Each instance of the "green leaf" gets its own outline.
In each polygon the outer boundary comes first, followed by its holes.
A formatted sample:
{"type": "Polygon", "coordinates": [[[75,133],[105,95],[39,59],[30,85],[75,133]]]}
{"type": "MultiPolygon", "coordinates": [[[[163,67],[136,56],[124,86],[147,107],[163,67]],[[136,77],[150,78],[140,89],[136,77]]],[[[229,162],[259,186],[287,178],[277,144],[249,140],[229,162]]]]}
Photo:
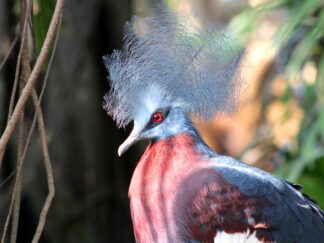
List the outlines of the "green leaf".
{"type": "Polygon", "coordinates": [[[289,78],[290,78],[300,70],[302,66],[306,61],[308,57],[312,55],[312,51],[315,47],[320,39],[324,37],[324,10],[322,10],[320,16],[317,20],[317,21],[310,29],[302,39],[295,49],[291,57],[287,67],[286,72],[289,78]]]}
{"type": "MultiPolygon", "coordinates": [[[[320,207],[323,208],[324,206],[324,196],[323,189],[324,181],[324,177],[320,175],[308,174],[304,174],[296,181],[304,186],[303,191],[305,193],[311,197],[312,199],[316,200],[320,207]]],[[[324,173],[324,171],[321,172],[324,173]]]]}
{"type": "Polygon", "coordinates": [[[281,7],[285,6],[290,1],[288,0],[270,0],[266,2],[256,6],[257,7],[248,7],[233,19],[230,24],[230,28],[234,30],[232,31],[237,34],[240,38],[244,40],[248,38],[248,37],[256,28],[259,22],[259,18],[264,14],[281,7]]]}
{"type": "Polygon", "coordinates": [[[285,24],[278,30],[274,39],[274,43],[276,47],[280,46],[288,41],[299,27],[302,26],[303,22],[309,17],[311,17],[314,12],[319,8],[321,4],[321,0],[309,0],[307,1],[302,1],[298,2],[301,4],[295,4],[292,9],[289,10],[289,16],[287,19],[285,24]]]}
{"type": "Polygon", "coordinates": [[[38,10],[35,12],[33,17],[34,25],[36,40],[36,44],[37,52],[39,53],[45,39],[50,22],[54,11],[55,5],[55,1],[53,0],[35,0],[34,3],[35,7],[33,8],[38,10]]]}

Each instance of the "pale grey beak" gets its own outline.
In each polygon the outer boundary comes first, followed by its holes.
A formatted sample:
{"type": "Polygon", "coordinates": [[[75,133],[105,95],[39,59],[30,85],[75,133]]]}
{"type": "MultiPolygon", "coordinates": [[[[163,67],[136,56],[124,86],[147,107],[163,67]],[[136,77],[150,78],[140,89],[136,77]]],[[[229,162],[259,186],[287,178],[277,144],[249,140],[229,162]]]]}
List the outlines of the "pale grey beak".
{"type": "Polygon", "coordinates": [[[119,146],[118,151],[118,155],[120,156],[130,148],[130,147],[141,139],[141,130],[137,129],[137,128],[135,125],[134,127],[128,138],[119,146]]]}

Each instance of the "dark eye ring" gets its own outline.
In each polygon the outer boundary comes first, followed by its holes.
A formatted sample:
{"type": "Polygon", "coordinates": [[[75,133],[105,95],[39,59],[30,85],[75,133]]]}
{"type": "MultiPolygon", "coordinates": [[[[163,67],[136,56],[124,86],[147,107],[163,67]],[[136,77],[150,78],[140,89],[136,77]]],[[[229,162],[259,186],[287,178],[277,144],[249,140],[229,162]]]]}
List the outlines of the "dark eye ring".
{"type": "Polygon", "coordinates": [[[161,123],[164,119],[164,114],[163,116],[162,112],[155,112],[152,116],[151,120],[155,123],[161,123]]]}

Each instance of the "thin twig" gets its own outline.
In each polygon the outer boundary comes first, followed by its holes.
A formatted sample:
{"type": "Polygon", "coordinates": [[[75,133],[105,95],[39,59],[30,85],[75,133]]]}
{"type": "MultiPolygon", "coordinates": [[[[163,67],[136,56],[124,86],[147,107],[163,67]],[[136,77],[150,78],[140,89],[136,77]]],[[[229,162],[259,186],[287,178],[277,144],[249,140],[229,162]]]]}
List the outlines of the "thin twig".
{"type": "MultiPolygon", "coordinates": [[[[5,241],[6,236],[8,229],[8,228],[10,221],[11,216],[14,204],[14,197],[12,197],[11,200],[8,214],[7,215],[5,223],[3,230],[1,241],[1,243],[4,243],[5,241]]],[[[16,186],[16,182],[15,181],[14,190],[15,191],[16,186]]]]}
{"type": "MultiPolygon", "coordinates": [[[[13,131],[17,123],[21,116],[28,98],[40,72],[42,66],[48,54],[50,46],[56,32],[58,25],[61,21],[62,14],[64,1],[62,0],[57,0],[56,6],[49,29],[40,54],[36,62],[35,66],[19,99],[17,105],[9,122],[8,123],[4,133],[0,140],[0,169],[2,162],[3,156],[7,142],[8,142],[13,131]]],[[[47,145],[46,146],[43,141],[42,144],[43,152],[46,158],[45,163],[49,186],[49,194],[44,205],[40,218],[40,226],[42,227],[37,227],[33,242],[38,242],[43,228],[41,220],[42,218],[45,224],[45,221],[47,212],[55,193],[52,172],[49,159],[47,145]]],[[[11,201],[8,215],[5,224],[1,241],[1,243],[4,243],[6,234],[10,220],[10,216],[12,212],[16,194],[17,188],[18,178],[19,180],[22,170],[22,165],[26,155],[27,149],[31,140],[36,121],[36,114],[39,112],[37,107],[34,119],[28,135],[23,153],[21,157],[21,163],[18,163],[17,174],[14,186],[13,194],[11,201]]],[[[44,124],[42,123],[39,125],[44,128],[44,124]]],[[[39,102],[42,100],[40,98],[39,102]]]]}
{"type": "MultiPolygon", "coordinates": [[[[36,35],[35,30],[33,22],[33,15],[34,15],[33,11],[33,7],[32,6],[31,12],[28,23],[29,23],[29,28],[31,32],[31,37],[32,45],[33,55],[31,55],[35,58],[37,56],[37,52],[36,35]]],[[[32,4],[33,6],[33,1],[32,4]]]]}
{"type": "Polygon", "coordinates": [[[8,142],[17,124],[24,109],[26,103],[38,78],[41,71],[43,65],[49,53],[50,47],[53,40],[57,31],[58,26],[62,15],[64,4],[64,0],[57,0],[55,8],[49,28],[43,45],[35,65],[27,82],[26,86],[25,86],[7,125],[2,136],[0,140],[0,169],[2,166],[3,156],[8,142]]]}
{"type": "MultiPolygon", "coordinates": [[[[22,152],[19,152],[18,160],[18,164],[16,168],[17,172],[15,182],[13,188],[13,190],[8,213],[6,219],[1,240],[1,243],[4,243],[5,241],[11,216],[14,210],[15,211],[17,212],[17,205],[16,203],[18,199],[19,201],[21,186],[21,175],[23,163],[25,156],[26,156],[27,148],[30,142],[33,128],[33,124],[30,130],[29,135],[26,141],[25,146],[22,152]]],[[[15,225],[17,221],[18,217],[16,216],[17,217],[13,217],[13,221],[12,224],[15,225]]],[[[13,229],[14,231],[17,229],[13,229]]]]}
{"type": "MultiPolygon", "coordinates": [[[[17,169],[17,173],[16,178],[13,189],[13,196],[12,196],[8,214],[6,220],[5,224],[1,241],[1,243],[4,243],[10,220],[15,200],[16,193],[18,188],[19,178],[21,178],[22,168],[27,152],[33,134],[37,119],[37,115],[39,112],[39,106],[37,106],[36,109],[32,124],[27,137],[23,151],[18,163],[17,169]]],[[[42,97],[41,95],[38,104],[40,104],[39,102],[41,101],[42,97]]],[[[46,83],[44,82],[43,86],[46,83]]]]}
{"type": "MultiPolygon", "coordinates": [[[[22,30],[21,57],[21,71],[19,81],[19,93],[20,95],[27,81],[31,71],[30,64],[30,58],[28,48],[28,27],[26,27],[26,30],[22,30]]],[[[14,205],[13,209],[11,229],[10,236],[10,243],[16,243],[17,239],[18,230],[20,213],[21,200],[22,186],[22,181],[23,173],[17,174],[17,187],[14,194],[11,196],[15,198],[14,201],[14,205]]],[[[21,156],[23,155],[25,138],[24,116],[24,112],[23,112],[20,119],[19,123],[18,142],[18,149],[17,153],[18,163],[23,163],[21,156]]],[[[21,1],[20,6],[22,18],[22,22],[29,18],[32,4],[30,0],[24,0],[26,1],[21,1]]],[[[22,170],[22,164],[21,166],[21,172],[22,170]]],[[[25,25],[24,23],[20,25],[25,25]]]]}
{"type": "MultiPolygon", "coordinates": [[[[34,243],[38,242],[43,231],[45,225],[46,219],[47,214],[55,194],[54,180],[53,175],[51,163],[49,155],[47,143],[46,138],[46,132],[42,114],[40,106],[44,94],[48,79],[50,69],[52,65],[53,60],[56,49],[59,36],[59,32],[57,32],[53,48],[47,68],[41,92],[38,99],[35,89],[33,89],[32,94],[33,101],[35,106],[35,112],[33,120],[25,145],[23,153],[21,157],[21,161],[20,165],[17,170],[18,170],[16,178],[21,177],[22,167],[32,135],[34,131],[35,125],[37,119],[39,130],[42,150],[44,159],[44,163],[46,172],[49,192],[42,209],[37,227],[32,242],[34,243]]],[[[15,189],[18,185],[18,179],[14,187],[15,189]]],[[[16,195],[16,189],[13,194],[16,195]]],[[[60,20],[59,26],[61,23],[61,18],[60,20]]],[[[10,206],[11,210],[12,212],[12,206],[10,206]]]]}
{"type": "MultiPolygon", "coordinates": [[[[18,166],[17,164],[18,171],[14,185],[9,211],[7,215],[5,224],[2,236],[1,242],[4,242],[6,237],[11,216],[14,211],[13,221],[12,221],[11,242],[15,242],[17,237],[18,226],[20,206],[21,184],[21,177],[22,161],[20,157],[22,154],[23,146],[23,128],[24,127],[20,127],[18,143],[20,147],[18,153],[18,166]]],[[[22,17],[23,18],[21,22],[23,25],[21,32],[21,43],[17,62],[16,66],[15,79],[13,89],[11,95],[9,110],[8,115],[8,122],[11,115],[11,113],[17,88],[19,81],[19,72],[23,55],[25,53],[26,55],[26,48],[28,48],[26,41],[27,41],[27,37],[26,32],[27,34],[28,13],[31,8],[31,0],[27,0],[27,5],[24,12],[23,6],[21,9],[22,17]]],[[[22,113],[19,119],[21,126],[23,126],[23,114],[22,113]]]]}
{"type": "Polygon", "coordinates": [[[0,66],[0,72],[6,63],[16,44],[18,39],[18,36],[16,36],[11,44],[11,45],[8,52],[7,53],[5,57],[1,63],[0,66]]]}
{"type": "MultiPolygon", "coordinates": [[[[45,225],[47,214],[52,203],[52,201],[55,195],[54,179],[53,174],[52,167],[49,155],[48,147],[46,137],[46,132],[42,113],[40,107],[37,113],[37,119],[40,137],[41,144],[43,155],[45,169],[47,177],[48,189],[48,194],[40,214],[38,224],[33,238],[32,243],[36,243],[40,241],[39,240],[43,231],[45,225]]],[[[36,94],[35,89],[32,94],[34,105],[39,108],[39,101],[36,94]]]]}
{"type": "MultiPolygon", "coordinates": [[[[27,33],[28,19],[28,14],[27,14],[31,9],[31,1],[28,1],[27,4],[26,12],[24,17],[23,26],[21,33],[21,42],[15,71],[15,75],[14,82],[11,94],[9,108],[7,122],[8,125],[13,110],[16,93],[18,85],[19,77],[21,62],[22,57],[24,48],[23,48],[25,41],[26,37],[27,39],[26,31],[27,33]]],[[[1,164],[1,159],[0,161],[0,166],[1,164]]],[[[1,154],[0,156],[1,158],[1,154]]],[[[1,169],[1,165],[0,167],[1,169]]]]}
{"type": "MultiPolygon", "coordinates": [[[[43,117],[40,106],[45,90],[48,81],[49,73],[54,57],[54,53],[55,53],[59,36],[59,32],[57,32],[49,62],[47,68],[41,92],[38,99],[35,89],[33,89],[32,94],[33,101],[35,106],[35,112],[32,124],[27,138],[22,156],[18,167],[17,168],[17,174],[12,198],[2,237],[1,243],[4,243],[6,232],[7,232],[10,219],[14,205],[15,195],[17,194],[17,190],[19,181],[17,179],[21,177],[22,165],[26,155],[28,146],[29,146],[31,139],[35,126],[37,119],[39,130],[42,150],[44,159],[44,163],[47,176],[48,188],[49,191],[40,215],[39,221],[35,232],[32,243],[37,243],[39,240],[45,226],[46,218],[48,212],[55,194],[54,180],[51,163],[49,155],[48,147],[46,139],[46,132],[43,117]]],[[[60,23],[61,25],[61,18],[60,23]]]]}
{"type": "MultiPolygon", "coordinates": [[[[17,173],[18,178],[16,186],[15,194],[11,196],[14,198],[14,201],[12,213],[12,219],[10,235],[10,242],[12,243],[16,243],[18,230],[19,221],[20,211],[21,200],[22,184],[22,173],[19,175],[17,173]]],[[[17,160],[20,161],[22,160],[17,160]]]]}
{"type": "MultiPolygon", "coordinates": [[[[46,171],[48,187],[48,194],[46,198],[45,202],[41,211],[37,227],[33,238],[32,243],[36,243],[40,241],[39,240],[43,231],[45,225],[47,214],[52,203],[52,201],[55,195],[55,190],[53,173],[48,148],[46,137],[46,131],[43,117],[42,112],[40,106],[45,90],[48,79],[49,73],[54,57],[56,50],[59,37],[59,32],[57,32],[51,55],[46,73],[44,79],[43,86],[39,98],[38,98],[35,90],[33,90],[32,96],[33,100],[36,110],[35,115],[37,115],[37,118],[39,130],[41,144],[44,160],[44,166],[46,171]]],[[[61,19],[59,25],[61,25],[61,19]]]]}
{"type": "Polygon", "coordinates": [[[17,168],[17,172],[15,181],[13,189],[13,195],[11,199],[9,210],[6,220],[5,224],[1,241],[1,243],[4,243],[5,241],[6,234],[10,220],[11,215],[13,210],[15,199],[16,193],[18,188],[19,180],[21,177],[23,163],[25,159],[30,142],[32,137],[36,122],[36,113],[33,120],[33,121],[26,140],[24,149],[22,155],[19,160],[17,168]]]}
{"type": "Polygon", "coordinates": [[[0,190],[3,186],[4,187],[5,184],[15,175],[16,169],[15,169],[8,175],[10,176],[5,177],[7,178],[3,180],[0,184],[0,190]]]}

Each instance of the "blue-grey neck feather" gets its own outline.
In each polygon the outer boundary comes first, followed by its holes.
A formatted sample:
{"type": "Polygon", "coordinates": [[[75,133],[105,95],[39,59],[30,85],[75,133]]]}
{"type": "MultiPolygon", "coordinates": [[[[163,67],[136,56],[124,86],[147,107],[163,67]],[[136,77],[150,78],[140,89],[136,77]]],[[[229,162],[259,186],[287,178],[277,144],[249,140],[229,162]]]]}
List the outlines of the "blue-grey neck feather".
{"type": "Polygon", "coordinates": [[[231,112],[236,108],[238,94],[241,87],[241,80],[237,71],[242,53],[234,53],[230,44],[230,40],[218,34],[207,28],[202,27],[192,20],[191,16],[172,13],[163,4],[156,8],[151,17],[147,17],[140,23],[144,30],[139,33],[135,19],[126,25],[123,51],[115,51],[112,55],[105,57],[104,61],[109,72],[111,90],[105,97],[105,108],[108,114],[113,117],[119,127],[125,126],[134,119],[135,114],[143,96],[150,86],[156,85],[163,91],[159,94],[172,103],[182,104],[182,108],[199,116],[204,119],[209,119],[217,115],[231,112]]]}
{"type": "Polygon", "coordinates": [[[152,139],[153,141],[176,135],[183,133],[189,134],[194,140],[196,148],[199,152],[207,158],[211,158],[217,156],[217,155],[201,138],[195,127],[192,122],[189,116],[184,110],[179,107],[176,107],[171,109],[169,114],[164,121],[164,122],[155,128],[152,129],[145,132],[142,136],[148,138],[152,139]]]}

